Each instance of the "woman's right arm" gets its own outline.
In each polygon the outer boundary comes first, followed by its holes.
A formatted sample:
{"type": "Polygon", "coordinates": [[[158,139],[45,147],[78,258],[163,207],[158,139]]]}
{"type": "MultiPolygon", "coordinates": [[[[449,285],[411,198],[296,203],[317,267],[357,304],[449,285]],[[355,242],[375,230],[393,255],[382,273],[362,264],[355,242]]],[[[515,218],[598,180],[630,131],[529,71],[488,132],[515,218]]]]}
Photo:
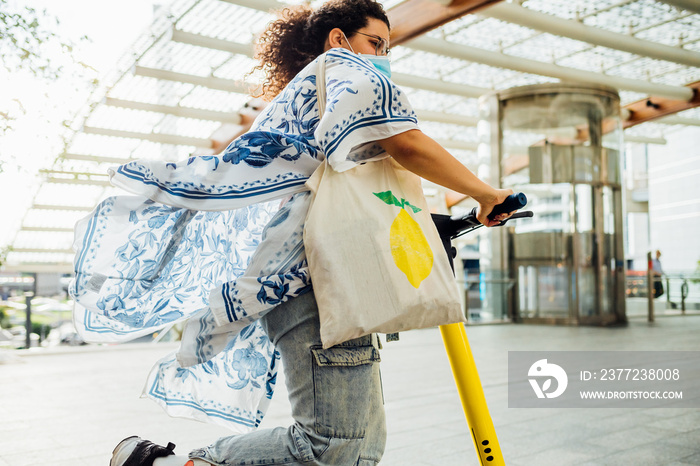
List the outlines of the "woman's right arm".
{"type": "Polygon", "coordinates": [[[487,226],[494,226],[511,214],[497,215],[493,221],[486,218],[495,205],[502,203],[513,191],[509,189],[496,189],[481,180],[439,144],[419,130],[410,130],[376,142],[406,169],[430,181],[463,194],[470,196],[476,200],[479,205],[477,217],[480,222],[487,226]]]}

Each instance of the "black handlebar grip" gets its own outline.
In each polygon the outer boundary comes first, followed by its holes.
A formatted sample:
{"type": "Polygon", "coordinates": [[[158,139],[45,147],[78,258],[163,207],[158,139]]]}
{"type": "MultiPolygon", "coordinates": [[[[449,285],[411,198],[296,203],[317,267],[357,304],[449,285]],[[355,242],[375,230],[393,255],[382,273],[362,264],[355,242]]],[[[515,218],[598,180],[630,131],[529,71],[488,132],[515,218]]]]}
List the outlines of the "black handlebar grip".
{"type": "Polygon", "coordinates": [[[507,213],[513,211],[518,210],[526,206],[527,202],[527,198],[525,194],[521,192],[522,193],[513,194],[507,197],[504,202],[494,207],[493,211],[488,215],[489,220],[493,220],[493,217],[502,213],[507,213]]]}

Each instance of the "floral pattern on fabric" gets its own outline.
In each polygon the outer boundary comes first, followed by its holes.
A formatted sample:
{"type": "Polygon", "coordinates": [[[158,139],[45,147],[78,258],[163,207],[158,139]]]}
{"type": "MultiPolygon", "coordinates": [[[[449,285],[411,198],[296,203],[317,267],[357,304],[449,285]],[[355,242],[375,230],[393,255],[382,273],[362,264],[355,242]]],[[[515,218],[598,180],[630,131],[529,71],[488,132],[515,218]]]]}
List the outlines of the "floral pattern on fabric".
{"type": "Polygon", "coordinates": [[[123,342],[187,320],[179,351],[156,363],[143,392],[170,414],[218,423],[240,433],[258,426],[274,390],[278,355],[257,320],[282,302],[308,292],[312,288],[303,245],[303,225],[311,198],[304,183],[327,156],[332,167],[339,171],[388,156],[375,141],[417,128],[416,118],[402,91],[367,61],[343,49],[333,49],[303,69],[256,119],[250,131],[232,142],[221,155],[196,157],[174,163],[149,160],[133,161],[109,171],[112,184],[136,195],[108,198],[76,226],[75,278],[69,289],[77,304],[73,320],[86,341],[123,342]],[[320,119],[316,96],[316,70],[320,59],[325,59],[327,106],[320,119]]]}
{"type": "Polygon", "coordinates": [[[143,393],[160,405],[171,415],[191,418],[228,427],[237,433],[245,433],[258,426],[272,397],[276,382],[279,354],[269,340],[260,325],[256,322],[244,328],[229,344],[223,351],[205,363],[183,368],[178,362],[174,353],[163,358],[149,376],[143,393]],[[228,399],[220,397],[222,393],[235,394],[239,402],[231,404],[228,399]]]}

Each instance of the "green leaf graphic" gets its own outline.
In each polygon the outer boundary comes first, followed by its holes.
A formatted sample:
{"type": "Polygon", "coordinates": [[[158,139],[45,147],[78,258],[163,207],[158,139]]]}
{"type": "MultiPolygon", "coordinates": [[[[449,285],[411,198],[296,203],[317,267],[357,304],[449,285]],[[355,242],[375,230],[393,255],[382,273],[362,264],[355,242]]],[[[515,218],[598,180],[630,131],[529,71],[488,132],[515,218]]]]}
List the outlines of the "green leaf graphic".
{"type": "Polygon", "coordinates": [[[389,205],[394,205],[399,207],[403,207],[399,201],[393,194],[391,191],[386,191],[384,192],[376,193],[372,193],[384,202],[389,205]]]}
{"type": "Polygon", "coordinates": [[[400,201],[391,191],[385,191],[378,193],[372,193],[384,202],[389,205],[394,205],[401,208],[405,209],[406,206],[410,207],[414,214],[423,210],[410,204],[409,202],[402,198],[400,201]]]}
{"type": "Polygon", "coordinates": [[[406,205],[412,209],[413,213],[416,213],[421,211],[423,209],[414,206],[407,202],[406,201],[406,205]]]}

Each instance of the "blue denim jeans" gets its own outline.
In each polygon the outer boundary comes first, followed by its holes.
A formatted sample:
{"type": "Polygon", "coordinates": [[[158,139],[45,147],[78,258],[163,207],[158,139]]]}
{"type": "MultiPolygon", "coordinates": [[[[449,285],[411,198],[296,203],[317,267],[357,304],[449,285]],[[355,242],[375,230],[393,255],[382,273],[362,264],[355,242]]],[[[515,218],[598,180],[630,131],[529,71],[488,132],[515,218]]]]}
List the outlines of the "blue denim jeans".
{"type": "Polygon", "coordinates": [[[386,439],[386,431],[376,334],[348,341],[328,349],[323,349],[320,341],[318,308],[312,291],[280,305],[262,318],[263,327],[281,354],[294,423],[291,427],[260,430],[247,434],[221,438],[208,447],[192,451],[188,457],[201,459],[215,465],[297,465],[370,466],[378,463],[383,453],[386,439]]]}

